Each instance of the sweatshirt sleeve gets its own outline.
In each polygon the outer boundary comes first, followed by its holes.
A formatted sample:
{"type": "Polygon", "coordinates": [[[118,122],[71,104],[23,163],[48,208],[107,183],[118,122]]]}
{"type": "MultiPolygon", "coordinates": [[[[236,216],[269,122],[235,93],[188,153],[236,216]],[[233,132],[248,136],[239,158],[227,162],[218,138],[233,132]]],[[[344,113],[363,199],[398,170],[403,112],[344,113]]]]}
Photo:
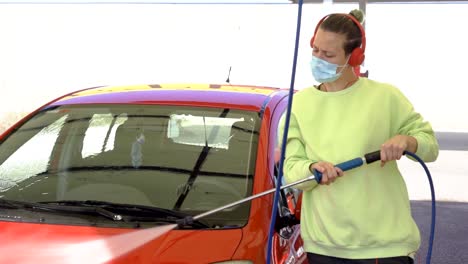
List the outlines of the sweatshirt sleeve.
{"type": "MultiPolygon", "coordinates": [[[[314,161],[309,159],[307,156],[304,143],[301,134],[300,128],[296,118],[294,114],[291,114],[287,139],[285,154],[284,165],[283,171],[285,180],[288,184],[293,182],[298,181],[312,175],[309,169],[310,164],[316,161],[314,161]]],[[[308,181],[294,186],[297,188],[305,191],[310,190],[317,186],[317,181],[308,181]]],[[[282,127],[284,127],[284,122],[282,122],[282,127]]]]}
{"type": "Polygon", "coordinates": [[[398,112],[398,122],[399,126],[397,129],[397,134],[412,136],[418,141],[417,150],[415,154],[421,158],[424,162],[432,162],[437,159],[439,151],[439,145],[435,136],[435,134],[430,123],[424,120],[422,116],[417,112],[415,110],[413,106],[405,96],[398,90],[397,95],[398,103],[394,104],[399,106],[396,110],[398,112]]]}

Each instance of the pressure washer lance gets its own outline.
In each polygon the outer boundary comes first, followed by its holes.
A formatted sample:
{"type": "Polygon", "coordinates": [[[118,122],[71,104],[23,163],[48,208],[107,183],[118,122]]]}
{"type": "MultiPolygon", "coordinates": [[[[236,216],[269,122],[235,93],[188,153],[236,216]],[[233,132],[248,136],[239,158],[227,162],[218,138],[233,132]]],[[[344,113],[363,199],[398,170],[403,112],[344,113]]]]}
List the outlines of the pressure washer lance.
{"type": "MultiPolygon", "coordinates": [[[[218,212],[226,209],[243,203],[275,192],[277,188],[273,188],[273,189],[268,190],[245,198],[237,201],[209,211],[200,214],[195,216],[187,216],[182,219],[177,220],[176,222],[179,227],[187,226],[188,225],[192,225],[194,221],[204,217],[218,212]]],[[[308,177],[298,181],[285,185],[281,186],[280,190],[299,184],[303,183],[308,181],[315,180],[315,177],[316,176],[312,175],[308,177]]]]}
{"type": "MultiPolygon", "coordinates": [[[[266,195],[275,192],[276,188],[271,189],[240,200],[231,203],[223,206],[200,214],[195,216],[187,216],[183,218],[176,221],[176,222],[179,227],[188,226],[192,225],[194,221],[199,219],[226,209],[243,203],[266,195]]],[[[380,151],[381,150],[366,154],[362,157],[357,158],[335,165],[337,167],[344,171],[352,169],[361,166],[365,163],[368,164],[380,160],[380,151]]],[[[280,190],[282,190],[308,181],[315,180],[320,183],[322,178],[322,174],[318,171],[314,170],[313,175],[298,181],[288,184],[281,186],[280,190]]]]}

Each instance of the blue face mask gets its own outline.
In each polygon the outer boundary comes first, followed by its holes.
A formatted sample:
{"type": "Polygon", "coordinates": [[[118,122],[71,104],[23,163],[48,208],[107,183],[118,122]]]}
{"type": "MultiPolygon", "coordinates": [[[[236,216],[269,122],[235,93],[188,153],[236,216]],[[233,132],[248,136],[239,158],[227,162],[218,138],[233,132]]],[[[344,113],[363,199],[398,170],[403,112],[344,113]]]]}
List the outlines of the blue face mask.
{"type": "Polygon", "coordinates": [[[317,82],[322,83],[332,82],[336,80],[340,77],[345,65],[342,65],[343,69],[339,72],[337,74],[337,69],[340,65],[335,64],[331,63],[328,62],[315,56],[312,56],[312,58],[310,62],[311,71],[314,78],[317,82]]]}

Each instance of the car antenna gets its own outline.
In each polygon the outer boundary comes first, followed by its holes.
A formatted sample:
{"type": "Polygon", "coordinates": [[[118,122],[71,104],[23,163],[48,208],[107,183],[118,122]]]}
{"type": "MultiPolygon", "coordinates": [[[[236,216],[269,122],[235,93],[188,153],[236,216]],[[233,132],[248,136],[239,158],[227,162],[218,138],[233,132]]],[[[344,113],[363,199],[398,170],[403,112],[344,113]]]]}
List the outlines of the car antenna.
{"type": "Polygon", "coordinates": [[[230,75],[232,66],[230,66],[229,69],[228,74],[228,78],[227,76],[226,82],[231,85],[230,80],[230,75]]]}

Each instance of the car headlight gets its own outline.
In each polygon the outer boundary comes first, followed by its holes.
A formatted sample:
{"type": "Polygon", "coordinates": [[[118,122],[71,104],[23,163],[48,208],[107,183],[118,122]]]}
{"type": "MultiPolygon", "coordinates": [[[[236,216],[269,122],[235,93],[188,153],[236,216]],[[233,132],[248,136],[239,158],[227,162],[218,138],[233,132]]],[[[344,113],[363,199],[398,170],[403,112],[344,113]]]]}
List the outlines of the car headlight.
{"type": "Polygon", "coordinates": [[[217,262],[211,264],[253,264],[253,262],[249,260],[229,260],[227,261],[217,262]]]}

